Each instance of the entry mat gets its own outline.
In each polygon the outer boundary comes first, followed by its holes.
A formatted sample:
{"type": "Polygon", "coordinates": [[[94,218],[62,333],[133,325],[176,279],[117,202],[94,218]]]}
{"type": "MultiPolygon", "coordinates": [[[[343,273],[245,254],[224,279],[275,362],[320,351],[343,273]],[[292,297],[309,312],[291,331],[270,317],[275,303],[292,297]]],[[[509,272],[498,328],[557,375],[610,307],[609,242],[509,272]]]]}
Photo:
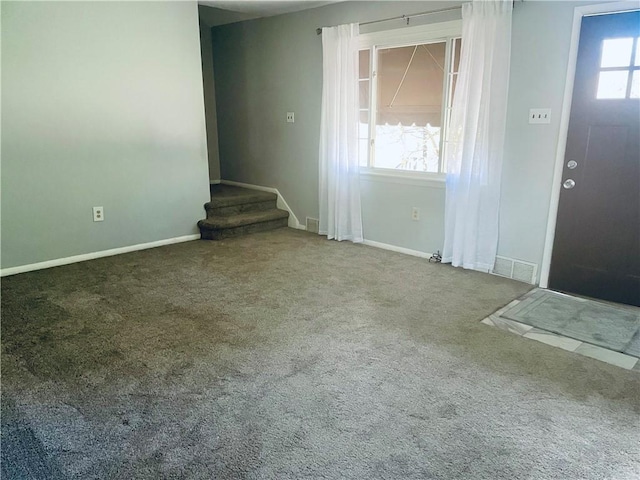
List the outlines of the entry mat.
{"type": "Polygon", "coordinates": [[[525,324],[568,337],[640,358],[640,308],[605,304],[592,300],[574,297],[546,290],[535,289],[510,308],[506,308],[500,316],[525,324]]]}

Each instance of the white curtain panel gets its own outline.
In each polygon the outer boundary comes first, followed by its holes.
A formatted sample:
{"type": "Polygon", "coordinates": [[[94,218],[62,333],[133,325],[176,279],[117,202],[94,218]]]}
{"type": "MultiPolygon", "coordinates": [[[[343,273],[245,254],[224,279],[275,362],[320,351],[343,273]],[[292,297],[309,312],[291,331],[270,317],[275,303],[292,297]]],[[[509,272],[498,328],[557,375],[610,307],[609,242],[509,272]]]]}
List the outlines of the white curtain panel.
{"type": "Polygon", "coordinates": [[[358,142],[358,44],[359,24],[322,28],[323,66],[323,83],[319,162],[319,194],[320,206],[319,233],[325,235],[330,239],[363,242],[363,235],[359,179],[358,142]]]}
{"type": "Polygon", "coordinates": [[[512,0],[475,0],[462,8],[463,24],[461,58],[457,83],[453,103],[446,155],[447,169],[445,215],[445,242],[443,250],[443,262],[469,269],[488,271],[493,269],[498,244],[500,188],[505,132],[510,60],[512,0]]]}

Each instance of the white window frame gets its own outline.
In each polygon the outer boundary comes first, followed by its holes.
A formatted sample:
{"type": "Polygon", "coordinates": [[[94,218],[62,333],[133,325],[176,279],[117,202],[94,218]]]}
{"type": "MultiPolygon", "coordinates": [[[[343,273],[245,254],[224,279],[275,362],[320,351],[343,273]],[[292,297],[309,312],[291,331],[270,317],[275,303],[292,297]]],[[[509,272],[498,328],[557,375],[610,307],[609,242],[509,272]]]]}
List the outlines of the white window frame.
{"type": "Polygon", "coordinates": [[[359,50],[369,49],[369,139],[367,161],[367,167],[360,166],[361,174],[398,180],[406,179],[410,183],[417,181],[443,183],[446,176],[443,170],[444,157],[446,146],[446,139],[447,127],[450,114],[448,102],[443,105],[442,118],[443,131],[441,136],[440,161],[441,172],[421,172],[375,167],[372,163],[373,154],[375,146],[375,131],[377,108],[377,82],[375,78],[377,70],[377,49],[392,48],[440,42],[446,42],[445,67],[446,72],[443,81],[443,98],[449,99],[450,77],[453,39],[460,38],[462,34],[462,20],[451,21],[405,28],[367,33],[359,35],[359,50]]]}

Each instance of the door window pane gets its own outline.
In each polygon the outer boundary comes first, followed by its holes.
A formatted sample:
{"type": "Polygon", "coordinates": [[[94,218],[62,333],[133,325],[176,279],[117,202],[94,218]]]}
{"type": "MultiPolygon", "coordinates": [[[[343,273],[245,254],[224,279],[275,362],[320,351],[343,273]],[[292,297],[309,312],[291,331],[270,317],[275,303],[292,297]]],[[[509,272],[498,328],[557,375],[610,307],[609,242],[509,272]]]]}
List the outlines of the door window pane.
{"type": "Polygon", "coordinates": [[[640,66],[640,37],[637,37],[636,40],[636,48],[634,65],[636,66],[640,66]]]}
{"type": "Polygon", "coordinates": [[[602,49],[601,68],[614,67],[626,67],[630,65],[633,42],[634,38],[616,38],[614,39],[604,39],[602,49]]]}
{"type": "Polygon", "coordinates": [[[635,70],[632,75],[632,81],[630,94],[630,98],[640,98],[640,70],[635,70]]]}
{"type": "Polygon", "coordinates": [[[629,75],[627,70],[621,71],[601,71],[599,74],[599,78],[596,99],[624,99],[626,96],[627,84],[629,75]]]}
{"type": "Polygon", "coordinates": [[[446,41],[405,47],[378,49],[377,86],[377,110],[375,132],[375,167],[430,172],[438,172],[440,153],[440,137],[442,114],[444,70],[446,51],[446,41]]]}

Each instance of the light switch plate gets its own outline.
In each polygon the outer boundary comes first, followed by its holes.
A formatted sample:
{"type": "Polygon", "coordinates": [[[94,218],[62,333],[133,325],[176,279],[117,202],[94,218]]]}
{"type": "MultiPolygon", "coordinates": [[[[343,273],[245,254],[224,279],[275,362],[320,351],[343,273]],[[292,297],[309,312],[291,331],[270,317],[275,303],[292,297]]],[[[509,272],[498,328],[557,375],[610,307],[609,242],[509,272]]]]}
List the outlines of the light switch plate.
{"type": "Polygon", "coordinates": [[[529,110],[529,124],[550,124],[551,120],[551,109],[547,108],[533,108],[529,110]]]}

